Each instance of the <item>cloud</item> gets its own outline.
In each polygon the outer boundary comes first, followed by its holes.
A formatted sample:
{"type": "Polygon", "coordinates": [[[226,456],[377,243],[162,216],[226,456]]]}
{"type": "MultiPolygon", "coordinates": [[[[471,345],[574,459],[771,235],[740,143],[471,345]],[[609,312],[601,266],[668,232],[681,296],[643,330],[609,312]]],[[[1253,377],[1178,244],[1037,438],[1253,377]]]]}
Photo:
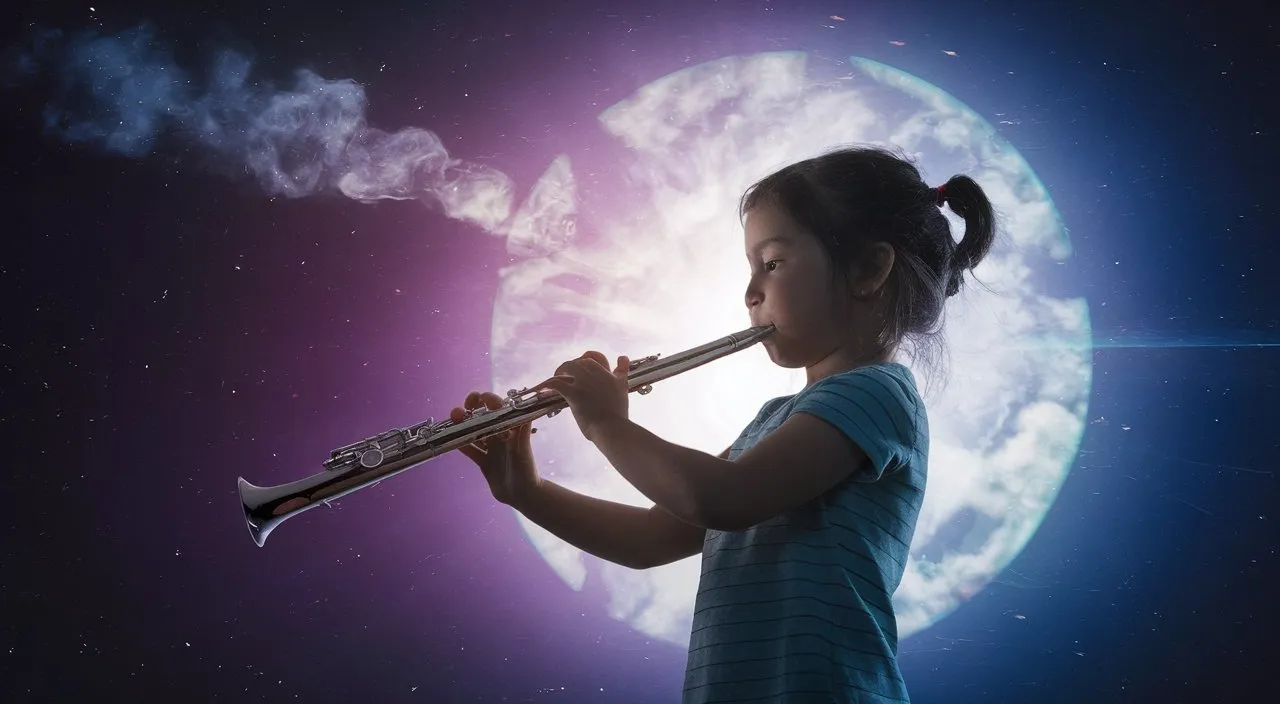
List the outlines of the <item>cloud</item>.
{"type": "Polygon", "coordinates": [[[254,74],[251,59],[234,50],[220,50],[202,75],[178,65],[151,25],[143,24],[109,36],[88,29],[68,36],[56,31],[35,31],[24,45],[12,47],[5,53],[6,81],[10,86],[46,78],[53,94],[42,115],[46,132],[70,143],[89,144],[129,158],[147,158],[167,139],[228,173],[249,173],[268,195],[296,198],[334,191],[361,202],[415,199],[442,210],[446,216],[476,224],[487,232],[504,235],[514,199],[512,179],[492,167],[451,157],[436,133],[415,126],[390,132],[367,125],[365,88],[352,79],[328,79],[308,69],[296,70],[292,87],[279,88],[254,74]]]}

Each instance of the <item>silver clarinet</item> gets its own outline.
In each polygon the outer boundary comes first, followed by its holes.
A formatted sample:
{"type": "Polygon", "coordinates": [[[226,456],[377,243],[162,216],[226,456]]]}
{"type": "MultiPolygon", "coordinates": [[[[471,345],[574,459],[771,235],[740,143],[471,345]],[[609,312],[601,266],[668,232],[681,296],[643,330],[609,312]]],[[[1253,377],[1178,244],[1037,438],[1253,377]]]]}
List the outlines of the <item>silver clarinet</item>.
{"type": "MultiPolygon", "coordinates": [[[[500,407],[491,410],[485,407],[470,410],[459,423],[448,419],[437,422],[433,418],[407,428],[393,429],[332,451],[321,472],[290,483],[268,487],[255,486],[241,477],[237,481],[245,518],[253,541],[261,548],[272,530],[291,517],[381,481],[443,454],[545,416],[552,417],[568,406],[560,395],[541,393],[536,386],[518,391],[510,390],[500,407]]],[[[750,328],[663,359],[653,355],[629,362],[628,391],[649,394],[653,384],[756,344],[776,331],[772,324],[750,328]]]]}

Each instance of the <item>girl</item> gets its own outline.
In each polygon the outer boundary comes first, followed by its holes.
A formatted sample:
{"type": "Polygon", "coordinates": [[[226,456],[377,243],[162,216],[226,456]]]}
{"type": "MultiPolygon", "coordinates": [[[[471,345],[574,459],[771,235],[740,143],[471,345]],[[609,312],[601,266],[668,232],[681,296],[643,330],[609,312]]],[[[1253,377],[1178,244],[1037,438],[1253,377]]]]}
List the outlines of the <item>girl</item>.
{"type": "MultiPolygon", "coordinates": [[[[994,214],[979,184],[963,175],[930,189],[910,162],[884,149],[861,146],[834,151],[784,167],[750,187],[740,203],[751,275],[744,298],[753,325],[773,324],[777,331],[762,342],[774,364],[807,370],[807,385],[795,395],[769,400],[732,445],[717,457],[664,441],[628,419],[627,357],[611,371],[605,356],[594,350],[564,364],[542,386],[564,397],[580,429],[620,473],[656,505],[643,509],[587,497],[537,476],[527,425],[460,451],[479,465],[496,498],[581,550],[634,569],[651,568],[701,553],[702,564],[683,691],[684,704],[723,702],[908,702],[908,693],[896,659],[898,641],[892,596],[902,577],[925,488],[929,440],[926,414],[911,370],[894,360],[907,343],[916,362],[935,362],[941,348],[940,325],[945,299],[960,291],[964,273],[982,261],[994,239],[994,214]],[[964,237],[957,245],[939,208],[947,204],[965,220],[964,237]]],[[[500,399],[492,393],[471,393],[464,407],[497,407],[500,399]]]]}

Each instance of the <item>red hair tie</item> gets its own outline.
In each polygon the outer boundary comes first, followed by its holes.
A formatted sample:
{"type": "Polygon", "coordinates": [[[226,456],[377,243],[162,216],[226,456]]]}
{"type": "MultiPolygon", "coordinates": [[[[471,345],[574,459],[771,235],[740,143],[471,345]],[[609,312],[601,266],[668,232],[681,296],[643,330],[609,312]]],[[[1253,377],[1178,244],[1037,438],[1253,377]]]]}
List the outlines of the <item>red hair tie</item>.
{"type": "Polygon", "coordinates": [[[937,206],[940,207],[944,205],[946,197],[945,190],[945,183],[943,185],[936,187],[937,194],[936,203],[937,206]]]}

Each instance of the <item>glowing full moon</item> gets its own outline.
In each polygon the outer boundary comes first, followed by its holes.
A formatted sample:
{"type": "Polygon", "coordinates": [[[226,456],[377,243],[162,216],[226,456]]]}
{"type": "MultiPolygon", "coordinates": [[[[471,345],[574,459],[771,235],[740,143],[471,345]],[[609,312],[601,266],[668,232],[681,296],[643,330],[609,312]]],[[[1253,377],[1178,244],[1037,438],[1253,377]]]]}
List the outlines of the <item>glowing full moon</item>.
{"type": "MultiPolygon", "coordinates": [[[[914,159],[933,186],[955,173],[968,173],[984,187],[1001,218],[1001,239],[975,274],[987,287],[972,286],[948,303],[949,375],[934,379],[913,368],[926,394],[932,435],[928,486],[904,579],[894,597],[902,639],[941,619],[979,591],[1016,556],[1038,527],[1076,457],[1091,383],[1089,322],[1085,300],[1051,296],[1037,277],[1071,253],[1067,235],[1044,189],[1027,164],[982,118],[941,90],[885,65],[855,57],[830,76],[801,53],[769,53],[718,60],[661,77],[599,115],[599,126],[616,144],[624,168],[575,174],[568,155],[556,159],[513,219],[507,242],[514,263],[503,271],[493,320],[494,389],[522,388],[544,378],[562,362],[593,348],[615,356],[670,355],[750,326],[743,297],[749,275],[736,208],[742,191],[758,178],[790,162],[853,142],[898,146],[914,159]],[[577,184],[589,176],[602,195],[584,199],[577,184]]],[[[729,445],[766,400],[801,390],[804,370],[777,369],[757,346],[655,385],[651,395],[631,395],[631,418],[667,440],[716,454],[729,445]]],[[[698,557],[646,571],[634,571],[585,555],[520,516],[523,529],[551,567],[571,586],[581,590],[589,573],[608,585],[610,615],[653,637],[687,647],[699,569],[698,557]]],[[[566,414],[536,423],[535,450],[542,474],[576,491],[640,506],[650,503],[612,469],[566,414]]],[[[946,209],[958,240],[964,222],[946,209]]]]}

